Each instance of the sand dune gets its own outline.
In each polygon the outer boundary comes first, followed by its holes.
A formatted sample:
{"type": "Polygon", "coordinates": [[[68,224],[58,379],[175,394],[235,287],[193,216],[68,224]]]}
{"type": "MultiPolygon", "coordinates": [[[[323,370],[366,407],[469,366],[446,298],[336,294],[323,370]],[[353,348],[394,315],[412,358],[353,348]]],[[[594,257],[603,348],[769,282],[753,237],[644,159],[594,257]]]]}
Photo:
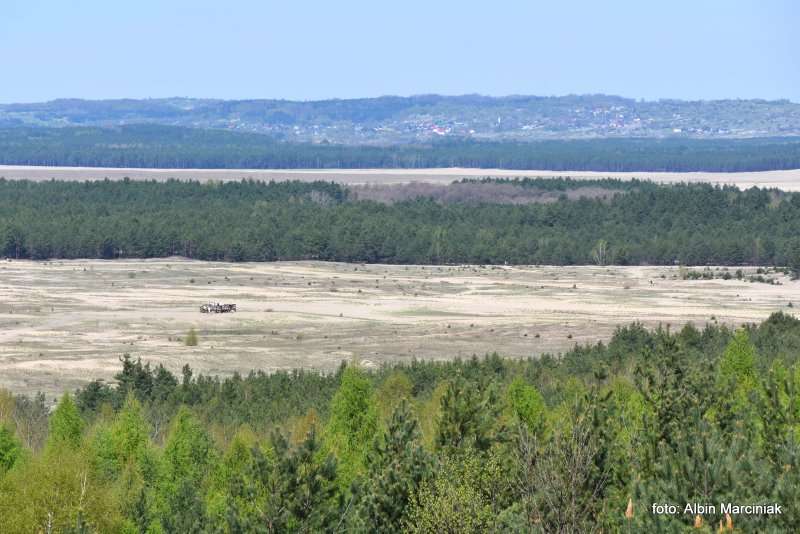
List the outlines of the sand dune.
{"type": "Polygon", "coordinates": [[[296,180],[309,181],[318,180],[333,181],[345,184],[386,184],[415,182],[446,183],[462,178],[535,176],[548,177],[598,178],[609,177],[624,179],[641,178],[663,183],[690,182],[706,182],[716,184],[731,184],[745,189],[753,186],[775,188],[791,191],[800,191],[800,170],[788,170],[730,173],[695,172],[685,173],[655,172],[616,172],[516,170],[460,168],[420,169],[356,169],[288,170],[220,169],[157,169],[10,166],[0,166],[0,177],[10,179],[48,180],[53,178],[61,180],[101,180],[106,178],[116,180],[126,177],[136,180],[165,180],[171,178],[186,180],[215,181],[239,180],[243,178],[262,180],[296,180]]]}

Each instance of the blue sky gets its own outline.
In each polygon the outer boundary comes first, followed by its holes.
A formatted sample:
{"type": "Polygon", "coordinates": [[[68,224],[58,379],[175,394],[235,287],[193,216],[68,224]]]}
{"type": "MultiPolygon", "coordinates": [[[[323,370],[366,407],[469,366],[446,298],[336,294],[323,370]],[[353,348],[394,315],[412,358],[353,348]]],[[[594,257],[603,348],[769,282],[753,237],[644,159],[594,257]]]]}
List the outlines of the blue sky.
{"type": "Polygon", "coordinates": [[[800,2],[791,0],[762,0],[502,1],[369,1],[121,0],[1,0],[0,5],[0,102],[32,102],[62,97],[99,98],[187,96],[195,97],[312,99],[432,93],[530,94],[543,95],[606,93],[646,99],[783,98],[800,101],[800,2]]]}

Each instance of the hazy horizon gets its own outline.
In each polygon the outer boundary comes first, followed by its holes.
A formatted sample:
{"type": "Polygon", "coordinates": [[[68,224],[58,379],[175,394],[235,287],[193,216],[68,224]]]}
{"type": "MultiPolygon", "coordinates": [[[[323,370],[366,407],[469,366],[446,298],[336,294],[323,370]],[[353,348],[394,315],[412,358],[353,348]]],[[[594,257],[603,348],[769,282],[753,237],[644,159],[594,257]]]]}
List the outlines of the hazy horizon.
{"type": "Polygon", "coordinates": [[[786,101],[798,105],[800,101],[788,98],[762,98],[758,97],[744,98],[738,97],[724,98],[686,99],[667,96],[651,98],[639,98],[627,95],[603,93],[526,94],[522,93],[496,94],[472,93],[467,92],[454,94],[434,93],[388,94],[345,97],[331,96],[333,97],[304,99],[296,98],[268,97],[237,98],[205,97],[186,95],[176,95],[137,97],[87,98],[76,96],[61,96],[46,100],[30,101],[0,102],[0,105],[29,104],[39,104],[60,101],[83,101],[92,102],[137,100],[172,100],[176,99],[238,102],[268,100],[307,103],[330,101],[364,100],[386,98],[410,98],[432,96],[453,98],[474,96],[499,99],[521,97],[549,98],[588,97],[604,96],[651,103],[672,101],[689,102],[742,101],[765,101],[769,102],[786,101]]]}
{"type": "Polygon", "coordinates": [[[789,0],[692,2],[684,0],[661,4],[622,0],[605,3],[570,1],[555,3],[511,1],[487,4],[444,1],[432,4],[418,0],[386,5],[347,0],[333,4],[313,2],[278,3],[241,0],[223,4],[209,0],[162,2],[151,0],[126,5],[89,0],[66,3],[47,0],[8,0],[0,24],[0,67],[6,82],[0,86],[0,103],[35,103],[61,98],[79,98],[88,100],[166,98],[170,95],[227,100],[276,99],[307,101],[429,94],[536,95],[605,94],[645,100],[674,99],[684,100],[759,99],[800,101],[800,45],[793,32],[800,22],[800,4],[789,0]]]}

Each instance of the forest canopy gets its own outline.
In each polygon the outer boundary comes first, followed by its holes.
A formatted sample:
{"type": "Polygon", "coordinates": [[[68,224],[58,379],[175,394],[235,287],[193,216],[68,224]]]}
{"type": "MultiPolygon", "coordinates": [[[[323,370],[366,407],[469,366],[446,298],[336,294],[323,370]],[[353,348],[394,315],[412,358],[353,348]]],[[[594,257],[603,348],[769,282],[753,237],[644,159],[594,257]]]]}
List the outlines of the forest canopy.
{"type": "Polygon", "coordinates": [[[196,259],[240,261],[313,260],[406,264],[662,264],[778,265],[800,268],[800,195],[754,188],[748,190],[699,184],[664,186],[639,181],[599,180],[587,182],[564,179],[491,180],[496,185],[528,190],[539,189],[552,196],[549,201],[514,204],[492,202],[490,198],[475,202],[441,202],[422,196],[391,203],[357,199],[348,188],[332,183],[275,182],[271,183],[248,181],[222,183],[110,181],[80,182],[42,182],[0,180],[0,257],[41,259],[66,258],[148,258],[178,255],[196,259]],[[605,193],[595,198],[569,197],[581,184],[605,193]]]}
{"type": "Polygon", "coordinates": [[[601,138],[581,140],[501,141],[479,141],[466,138],[377,146],[281,141],[259,134],[147,124],[137,124],[109,128],[89,127],[36,128],[28,127],[0,128],[0,164],[61,166],[171,168],[266,168],[273,169],[477,167],[486,168],[592,171],[752,171],[800,168],[800,139],[792,137],[730,139],[654,138],[601,138]]]}
{"type": "Polygon", "coordinates": [[[328,375],[305,371],[238,374],[225,378],[195,375],[187,364],[178,377],[165,368],[123,356],[113,385],[99,380],[61,398],[51,414],[43,397],[18,396],[0,390],[0,515],[5,533],[42,531],[79,532],[683,532],[698,524],[704,532],[780,532],[800,531],[800,446],[800,320],[777,312],[762,323],[735,329],[712,322],[701,329],[688,325],[673,333],[668,326],[651,330],[635,323],[618,329],[608,344],[578,346],[563,355],[516,360],[493,355],[446,362],[393,363],[368,371],[353,362],[328,375]],[[724,514],[718,503],[781,505],[781,514],[724,514]],[[652,514],[652,503],[678,503],[680,514],[652,514]],[[714,511],[685,512],[684,503],[715,504],[714,511]]]}

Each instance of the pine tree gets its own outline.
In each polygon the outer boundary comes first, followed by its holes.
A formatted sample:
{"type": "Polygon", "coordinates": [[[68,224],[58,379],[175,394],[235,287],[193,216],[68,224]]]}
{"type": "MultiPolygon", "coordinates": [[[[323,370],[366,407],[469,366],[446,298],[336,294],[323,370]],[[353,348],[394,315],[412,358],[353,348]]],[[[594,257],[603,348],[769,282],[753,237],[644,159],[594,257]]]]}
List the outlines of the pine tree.
{"type": "Polygon", "coordinates": [[[755,397],[757,404],[752,412],[760,419],[761,442],[765,453],[773,464],[779,465],[781,451],[790,442],[797,439],[800,428],[800,367],[795,366],[791,369],[787,369],[778,361],[773,364],[762,383],[764,394],[755,397]]]}
{"type": "Polygon", "coordinates": [[[344,507],[336,484],[337,474],[337,463],[330,455],[324,455],[313,428],[296,451],[289,451],[287,441],[279,436],[273,437],[272,445],[275,455],[275,470],[273,475],[272,493],[268,496],[270,513],[266,520],[271,532],[293,531],[306,533],[330,531],[335,525],[343,523],[344,507]]]}
{"type": "Polygon", "coordinates": [[[441,408],[441,415],[437,431],[436,444],[437,448],[452,451],[469,448],[474,448],[479,451],[486,451],[500,437],[497,425],[499,414],[499,409],[495,388],[490,385],[482,388],[459,377],[449,383],[442,399],[441,408]]]}
{"type": "Polygon", "coordinates": [[[407,401],[402,401],[393,414],[387,429],[382,439],[376,441],[369,455],[366,485],[360,511],[361,520],[371,532],[384,532],[388,533],[400,531],[408,508],[423,481],[431,474],[432,460],[420,445],[420,434],[417,421],[412,417],[407,401]]]}
{"type": "MultiPolygon", "coordinates": [[[[760,496],[768,496],[775,481],[775,473],[759,455],[746,435],[726,435],[702,418],[698,410],[693,410],[684,416],[685,436],[674,450],[662,443],[655,463],[653,476],[637,480],[633,500],[639,503],[683,503],[757,502],[760,496]]],[[[691,525],[695,514],[659,515],[644,513],[636,516],[637,531],[678,531],[686,526],[691,525]]],[[[742,516],[737,516],[737,528],[745,532],[765,531],[764,516],[742,516]]],[[[724,517],[718,508],[716,515],[702,517],[710,524],[715,524],[724,517]]]]}
{"type": "Polygon", "coordinates": [[[703,413],[713,400],[713,370],[702,367],[700,363],[691,361],[682,347],[679,347],[676,339],[662,337],[654,350],[645,349],[640,359],[644,362],[636,367],[635,376],[637,389],[644,399],[645,411],[653,420],[647,422],[653,427],[649,449],[654,455],[656,444],[664,442],[674,446],[681,440],[685,429],[684,416],[691,410],[699,408],[703,413]]]}
{"type": "Polygon", "coordinates": [[[793,280],[800,278],[800,239],[796,238],[788,243],[786,255],[788,266],[791,271],[793,280]]]}
{"type": "Polygon", "coordinates": [[[22,449],[20,444],[11,431],[4,425],[0,423],[0,478],[2,474],[13,466],[22,453],[22,449]]]}
{"type": "Polygon", "coordinates": [[[189,534],[198,534],[206,532],[207,518],[201,488],[189,479],[180,479],[168,498],[169,512],[163,515],[161,522],[166,532],[177,532],[189,534]]]}

